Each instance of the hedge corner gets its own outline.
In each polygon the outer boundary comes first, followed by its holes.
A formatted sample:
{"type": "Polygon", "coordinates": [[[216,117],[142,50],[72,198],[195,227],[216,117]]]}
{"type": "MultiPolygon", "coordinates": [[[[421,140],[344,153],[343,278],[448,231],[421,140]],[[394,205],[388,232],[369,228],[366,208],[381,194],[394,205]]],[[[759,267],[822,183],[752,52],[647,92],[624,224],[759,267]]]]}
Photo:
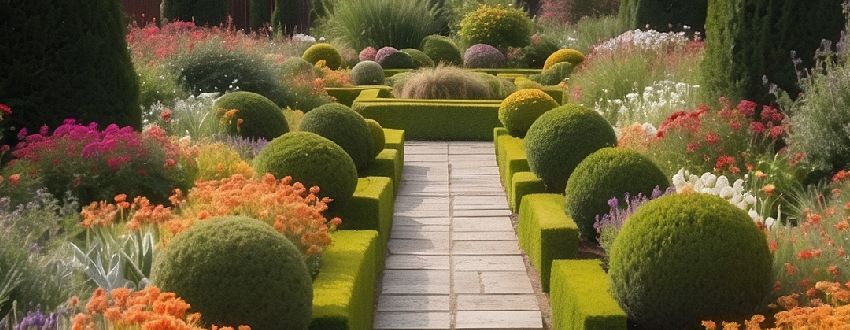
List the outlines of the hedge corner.
{"type": "Polygon", "coordinates": [[[511,210],[516,213],[519,209],[523,196],[541,193],[546,193],[546,188],[542,180],[533,173],[528,171],[524,171],[520,172],[516,172],[511,178],[509,201],[511,210]]]}
{"type": "Polygon", "coordinates": [[[549,280],[552,261],[558,259],[568,259],[575,258],[578,251],[579,233],[577,225],[563,210],[564,196],[559,194],[532,194],[523,196],[519,213],[519,223],[517,231],[520,247],[526,252],[535,268],[540,272],[541,284],[544,292],[549,292],[549,280]]]}
{"type": "Polygon", "coordinates": [[[553,328],[560,329],[619,330],[627,328],[627,318],[625,313],[610,293],[610,281],[607,274],[603,271],[599,260],[557,260],[552,263],[550,301],[553,319],[553,328]]]}

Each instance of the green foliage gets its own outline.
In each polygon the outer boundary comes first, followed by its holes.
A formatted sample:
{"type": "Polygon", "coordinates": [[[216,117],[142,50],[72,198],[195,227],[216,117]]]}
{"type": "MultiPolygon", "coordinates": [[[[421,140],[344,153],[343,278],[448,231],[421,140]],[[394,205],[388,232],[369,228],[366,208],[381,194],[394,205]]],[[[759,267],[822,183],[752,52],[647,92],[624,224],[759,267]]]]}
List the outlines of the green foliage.
{"type": "Polygon", "coordinates": [[[544,86],[537,82],[527,78],[523,77],[518,77],[514,82],[517,88],[520,89],[540,89],[544,88],[544,86]]]}
{"type": "Polygon", "coordinates": [[[411,56],[407,53],[399,51],[395,51],[382,58],[378,59],[378,63],[385,69],[409,69],[416,68],[416,64],[411,56]]]}
{"type": "Polygon", "coordinates": [[[227,116],[226,112],[232,110],[239,110],[225,119],[229,133],[231,134],[253,139],[261,138],[270,140],[288,132],[289,130],[288,124],[280,108],[275,103],[259,94],[248,92],[235,92],[226,94],[217,100],[214,105],[214,109],[219,117],[223,116],[227,116]]]}
{"type": "Polygon", "coordinates": [[[603,17],[584,17],[574,24],[565,27],[564,24],[540,22],[538,25],[539,32],[542,36],[553,39],[558,45],[578,50],[584,53],[589,53],[595,45],[619,35],[627,30],[615,16],[605,16],[603,17]]]}
{"type": "Polygon", "coordinates": [[[202,221],[179,234],[170,241],[167,249],[157,257],[157,265],[154,272],[154,282],[164,291],[174,292],[189,303],[195,311],[201,312],[203,324],[233,324],[248,325],[255,329],[278,329],[285,324],[290,329],[305,329],[310,323],[313,297],[311,279],[299,250],[287,239],[267,224],[247,217],[235,216],[202,221]]]}
{"type": "Polygon", "coordinates": [[[255,31],[264,27],[272,21],[272,9],[270,5],[272,3],[268,0],[254,0],[252,1],[248,1],[249,20],[250,28],[255,31]]]}
{"type": "Polygon", "coordinates": [[[558,103],[550,96],[544,92],[538,89],[522,89],[508,96],[501,104],[499,110],[499,120],[512,136],[521,137],[525,135],[532,123],[545,112],[557,107],[558,103]]]}
{"type": "MultiPolygon", "coordinates": [[[[275,8],[271,15],[271,25],[274,31],[290,35],[299,32],[303,33],[309,30],[310,24],[312,5],[311,1],[299,0],[275,0],[275,8]]],[[[257,1],[269,1],[267,0],[254,0],[257,1]]]]}
{"type": "Polygon", "coordinates": [[[515,7],[481,5],[478,9],[466,15],[460,23],[460,29],[459,34],[467,44],[488,44],[500,49],[505,49],[509,47],[526,47],[530,42],[530,37],[533,24],[524,11],[515,7]]]}
{"type": "Polygon", "coordinates": [[[372,158],[370,154],[371,148],[371,135],[364,118],[343,104],[332,103],[321,106],[305,114],[300,124],[300,130],[316,134],[328,139],[341,147],[350,156],[358,170],[364,169],[372,158]]]}
{"type": "Polygon", "coordinates": [[[503,99],[517,90],[515,85],[513,83],[506,79],[495,76],[495,75],[483,72],[473,72],[476,74],[488,85],[491,91],[491,95],[490,99],[497,100],[503,99]]]}
{"type": "Polygon", "coordinates": [[[570,63],[574,66],[576,66],[583,62],[585,58],[584,54],[576,50],[572,49],[559,49],[547,57],[544,63],[543,70],[552,68],[556,64],[565,62],[570,63]]]}
{"type": "Polygon", "coordinates": [[[184,89],[196,96],[200,94],[213,92],[222,93],[235,90],[257,93],[271,100],[276,104],[282,107],[290,104],[289,96],[280,82],[272,65],[258,54],[244,52],[237,50],[228,50],[221,46],[211,45],[197,46],[190,52],[177,58],[172,65],[172,69],[182,81],[184,89]]]}
{"type": "Polygon", "coordinates": [[[400,51],[405,53],[409,55],[413,61],[416,68],[425,67],[434,67],[435,65],[434,61],[425,53],[417,49],[401,49],[400,51]]]}
{"type": "Polygon", "coordinates": [[[541,74],[536,76],[530,77],[543,85],[557,85],[564,81],[565,79],[569,78],[573,71],[574,65],[568,62],[555,63],[552,67],[551,67],[541,72],[541,74]]]}
{"type": "Polygon", "coordinates": [[[439,0],[443,4],[441,13],[442,19],[446,21],[450,33],[446,33],[446,31],[441,31],[442,34],[451,35],[457,35],[460,28],[460,23],[468,14],[477,10],[481,5],[498,6],[514,6],[514,0],[439,0]]]}
{"type": "Polygon", "coordinates": [[[136,72],[138,76],[139,86],[139,103],[142,108],[148,108],[158,102],[169,106],[173,106],[176,99],[185,98],[187,94],[177,83],[177,78],[168,70],[162,66],[152,65],[136,65],[136,72]]]}
{"type": "Polygon", "coordinates": [[[394,85],[394,89],[398,97],[410,99],[450,99],[481,100],[492,99],[493,95],[491,87],[482,78],[479,74],[454,67],[441,67],[421,69],[414,72],[394,85]]]}
{"type": "Polygon", "coordinates": [[[366,123],[370,133],[371,137],[370,152],[371,158],[375,158],[379,153],[385,149],[386,139],[384,131],[381,125],[376,121],[372,119],[366,119],[366,123]]]}
{"type": "Polygon", "coordinates": [[[333,2],[333,8],[326,8],[328,11],[322,24],[322,30],[326,32],[328,36],[339,40],[356,49],[362,49],[368,46],[379,48],[386,46],[392,46],[400,49],[418,47],[423,38],[428,35],[436,32],[437,25],[435,18],[439,16],[439,10],[428,0],[397,1],[393,0],[347,0],[333,2]]]}
{"type": "Polygon", "coordinates": [[[580,163],[575,169],[567,182],[565,212],[570,214],[579,227],[583,239],[590,241],[596,241],[597,233],[594,227],[596,216],[604,214],[610,209],[608,202],[612,197],[621,198],[627,194],[635,197],[638,193],[648,197],[656,187],[663,190],[670,185],[666,175],[649,159],[635,151],[618,148],[603,148],[591,154],[580,163]]]}
{"type": "Polygon", "coordinates": [[[539,69],[543,67],[547,58],[553,53],[559,50],[560,48],[557,42],[553,38],[546,36],[536,35],[533,36],[530,44],[523,49],[524,60],[529,68],[535,68],[539,69]]]}
{"type": "Polygon", "coordinates": [[[706,25],[705,60],[702,65],[705,100],[716,100],[722,96],[732,100],[749,99],[762,104],[770,103],[769,87],[763,84],[763,77],[767,76],[767,81],[788,92],[792,97],[796,97],[800,91],[797,81],[795,66],[790,56],[792,50],[800,61],[798,68],[813,67],[815,52],[821,44],[822,39],[837,41],[844,26],[843,0],[789,1],[743,0],[720,1],[711,0],[706,25]]]}
{"type": "Polygon", "coordinates": [[[437,64],[442,63],[448,65],[461,65],[463,62],[460,49],[458,47],[450,38],[439,35],[429,35],[422,40],[421,47],[422,51],[437,64]]]}
{"type": "Polygon", "coordinates": [[[616,145],[617,141],[613,129],[607,121],[595,112],[575,104],[567,104],[549,111],[540,116],[530,127],[525,138],[525,144],[530,169],[543,180],[550,192],[563,192],[570,176],[581,161],[589,155],[599,149],[616,145]]]}
{"type": "Polygon", "coordinates": [[[611,283],[598,260],[555,260],[552,264],[552,278],[550,298],[552,309],[553,326],[557,329],[616,330],[623,330],[628,329],[626,314],[620,307],[610,294],[611,283]]]}
{"type": "Polygon", "coordinates": [[[333,45],[326,43],[318,43],[311,46],[304,51],[302,58],[308,62],[315,65],[318,61],[324,60],[327,67],[333,70],[337,69],[340,67],[342,60],[340,53],[333,45]]]}
{"type": "Polygon", "coordinates": [[[161,17],[166,21],[191,21],[200,26],[206,25],[213,26],[217,26],[225,22],[228,14],[229,2],[225,0],[164,0],[161,4],[161,17]]]}
{"type": "Polygon", "coordinates": [[[681,30],[686,26],[690,27],[693,31],[702,31],[705,24],[708,5],[708,0],[620,0],[619,18],[622,24],[629,29],[644,29],[648,28],[663,32],[681,30]]]}
{"type": "Polygon", "coordinates": [[[386,102],[379,100],[361,100],[355,103],[352,108],[367,118],[371,118],[380,122],[384,127],[404,130],[405,137],[416,139],[422,139],[470,141],[478,141],[491,140],[493,128],[501,125],[497,118],[498,104],[491,101],[463,100],[445,101],[433,100],[405,100],[401,102],[386,102]]]}
{"type": "Polygon", "coordinates": [[[519,215],[520,219],[517,229],[517,235],[520,245],[528,255],[532,265],[539,271],[542,289],[547,293],[550,289],[550,275],[553,260],[562,259],[574,259],[578,255],[579,239],[579,231],[572,219],[561,210],[564,198],[561,194],[548,194],[538,193],[524,196],[520,208],[519,215]]]}
{"type": "Polygon", "coordinates": [[[697,327],[701,320],[713,319],[724,320],[737,320],[749,318],[772,287],[771,257],[765,236],[754,224],[747,214],[722,198],[703,194],[692,193],[669,195],[649,202],[637,210],[625,224],[615,241],[611,251],[609,272],[612,282],[611,291],[630,318],[645,327],[656,329],[680,329],[697,327]]]}
{"type": "Polygon", "coordinates": [[[280,65],[280,69],[281,73],[284,77],[292,77],[300,75],[311,75],[315,74],[315,68],[313,63],[309,62],[301,57],[293,57],[288,58],[280,65]]]}
{"type": "Polygon", "coordinates": [[[11,106],[13,114],[3,121],[2,126],[8,135],[6,141],[14,140],[13,133],[5,128],[25,128],[34,133],[44,124],[54,129],[69,117],[88,122],[93,121],[105,126],[111,123],[141,128],[141,112],[139,106],[139,89],[125,40],[125,25],[119,3],[109,0],[74,0],[54,3],[19,1],[6,1],[0,4],[0,35],[4,36],[0,48],[0,103],[11,106]]]}
{"type": "Polygon", "coordinates": [[[303,183],[306,187],[319,186],[321,190],[319,196],[331,198],[335,201],[331,204],[332,209],[344,206],[354,193],[357,181],[357,170],[353,160],[340,146],[328,139],[313,133],[305,132],[290,132],[273,140],[261,150],[254,160],[254,171],[259,175],[270,173],[278,177],[292,176],[294,181],[303,183]]]}
{"type": "Polygon", "coordinates": [[[384,83],[385,79],[385,75],[381,65],[373,61],[363,61],[355,65],[351,72],[351,76],[352,82],[356,85],[380,85],[384,83]]]}

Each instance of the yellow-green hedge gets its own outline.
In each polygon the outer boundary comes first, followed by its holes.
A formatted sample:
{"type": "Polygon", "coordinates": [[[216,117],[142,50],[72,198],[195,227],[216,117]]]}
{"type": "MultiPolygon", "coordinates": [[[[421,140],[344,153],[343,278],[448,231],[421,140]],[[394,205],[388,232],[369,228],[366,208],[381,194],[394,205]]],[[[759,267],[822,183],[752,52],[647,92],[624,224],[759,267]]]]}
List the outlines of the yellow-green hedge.
{"type": "Polygon", "coordinates": [[[401,153],[395,149],[384,149],[369,165],[366,169],[359,174],[360,178],[367,177],[387,177],[393,180],[393,194],[394,196],[401,181],[401,177],[403,169],[403,161],[401,157],[401,153]]]}
{"type": "Polygon", "coordinates": [[[385,98],[366,99],[362,93],[351,107],[366,118],[373,119],[379,122],[383,128],[404,129],[406,137],[413,139],[432,140],[491,140],[493,127],[502,126],[498,119],[499,102],[493,102],[433,100],[401,100],[385,98]]]}
{"type": "Polygon", "coordinates": [[[512,193],[511,188],[512,178],[515,173],[523,171],[530,171],[525,151],[523,140],[506,134],[496,137],[497,158],[497,162],[503,187],[504,187],[506,194],[510,196],[512,193]]]}
{"type": "Polygon", "coordinates": [[[599,260],[555,260],[552,265],[550,302],[554,329],[563,330],[573,329],[602,330],[610,330],[627,329],[627,317],[616,301],[609,292],[610,284],[608,275],[602,270],[599,260]]]}
{"type": "Polygon", "coordinates": [[[371,329],[373,320],[378,260],[383,258],[383,250],[379,250],[379,239],[377,231],[372,230],[356,231],[343,230],[333,233],[333,244],[323,252],[320,271],[313,283],[313,295],[312,318],[310,329],[315,330],[342,329],[371,329]]]}
{"type": "Polygon", "coordinates": [[[383,96],[387,96],[391,95],[392,87],[383,85],[360,85],[352,87],[338,87],[336,88],[326,87],[325,90],[328,94],[336,99],[336,102],[343,104],[350,107],[362,91],[369,89],[378,89],[383,96]]]}
{"type": "Polygon", "coordinates": [[[523,197],[519,213],[519,223],[517,231],[520,246],[526,253],[534,266],[540,274],[543,291],[548,292],[551,265],[553,260],[575,258],[578,250],[579,234],[577,225],[564,211],[564,196],[559,194],[531,194],[523,197]]]}
{"type": "MultiPolygon", "coordinates": [[[[379,251],[385,251],[392,225],[395,197],[393,193],[393,182],[391,178],[385,177],[367,177],[358,179],[357,187],[353,196],[346,206],[336,214],[342,219],[341,229],[348,230],[377,230],[379,234],[379,251]]],[[[378,267],[384,267],[382,258],[378,263],[378,267]]]]}
{"type": "Polygon", "coordinates": [[[546,193],[546,188],[543,182],[533,173],[529,171],[515,172],[511,178],[510,192],[508,196],[509,201],[509,205],[512,211],[516,213],[519,212],[519,208],[523,197],[531,194],[546,193]]]}

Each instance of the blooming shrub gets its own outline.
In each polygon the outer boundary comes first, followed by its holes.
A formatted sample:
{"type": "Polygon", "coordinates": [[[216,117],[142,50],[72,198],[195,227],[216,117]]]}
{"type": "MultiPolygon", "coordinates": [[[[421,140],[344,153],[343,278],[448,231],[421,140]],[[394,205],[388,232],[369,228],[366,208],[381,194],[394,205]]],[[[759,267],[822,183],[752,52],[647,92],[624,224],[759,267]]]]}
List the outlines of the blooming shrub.
{"type": "Polygon", "coordinates": [[[606,253],[606,255],[610,254],[610,249],[621,228],[632,214],[641,206],[652,200],[675,192],[674,188],[670,187],[664,190],[656,187],[649,196],[639,193],[636,195],[625,193],[621,201],[618,197],[613,197],[607,201],[610,209],[608,213],[597,215],[593,226],[598,235],[597,240],[600,246],[606,253]]]}
{"type": "Polygon", "coordinates": [[[645,51],[668,52],[680,50],[686,47],[690,41],[684,32],[659,32],[655,30],[648,30],[644,31],[639,29],[627,31],[616,37],[599,44],[593,48],[593,52],[599,53],[602,52],[615,52],[627,48],[645,51]]]}
{"type": "Polygon", "coordinates": [[[46,126],[38,133],[29,134],[23,129],[20,135],[22,141],[13,152],[14,157],[33,163],[50,192],[60,197],[69,190],[84,204],[94,201],[107,200],[120,193],[126,193],[132,196],[147,196],[157,202],[164,202],[172,188],[186,189],[194,179],[195,165],[189,150],[171,140],[161,128],[153,126],[140,133],[129,127],[108,126],[103,130],[98,130],[96,123],[81,125],[71,118],[49,134],[46,126]]]}
{"type": "Polygon", "coordinates": [[[370,46],[361,50],[359,54],[358,55],[358,59],[361,61],[375,61],[376,55],[377,55],[377,51],[374,47],[370,46]]]}
{"type": "Polygon", "coordinates": [[[338,69],[342,62],[342,58],[338,50],[333,45],[326,43],[318,43],[311,46],[303,52],[302,58],[310,63],[315,65],[319,61],[325,61],[325,65],[334,70],[338,69]]]}
{"type": "Polygon", "coordinates": [[[197,180],[205,181],[225,179],[237,174],[241,175],[246,178],[252,178],[254,173],[250,163],[246,162],[234,148],[224,143],[218,142],[211,142],[207,143],[201,143],[198,147],[198,155],[196,159],[198,166],[198,171],[197,180]]]}
{"type": "Polygon", "coordinates": [[[469,44],[488,44],[500,49],[505,49],[509,47],[524,47],[530,43],[532,23],[524,11],[518,8],[500,5],[492,6],[484,4],[478,7],[478,9],[466,15],[460,23],[460,30],[458,34],[469,44]]]}
{"type": "Polygon", "coordinates": [[[699,86],[683,82],[676,82],[668,80],[660,80],[652,83],[641,92],[633,92],[626,94],[624,98],[613,98],[598,100],[595,105],[595,110],[601,114],[614,126],[618,128],[624,128],[634,123],[648,123],[654,126],[660,125],[664,119],[677,110],[696,107],[697,103],[699,86]]]}

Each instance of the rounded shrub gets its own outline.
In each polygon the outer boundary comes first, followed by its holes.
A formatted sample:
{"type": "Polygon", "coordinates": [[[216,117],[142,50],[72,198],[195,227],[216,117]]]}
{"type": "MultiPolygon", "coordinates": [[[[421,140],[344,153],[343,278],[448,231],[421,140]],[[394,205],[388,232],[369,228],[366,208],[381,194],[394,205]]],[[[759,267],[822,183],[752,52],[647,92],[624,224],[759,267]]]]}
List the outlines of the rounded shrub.
{"type": "Polygon", "coordinates": [[[392,51],[388,51],[382,54],[379,50],[378,56],[376,56],[376,60],[383,68],[388,69],[404,69],[415,68],[416,66],[412,57],[406,53],[393,49],[392,51]]]}
{"type": "Polygon", "coordinates": [[[300,124],[300,130],[317,134],[332,141],[341,147],[351,157],[357,169],[362,169],[366,167],[371,159],[369,156],[371,148],[371,137],[365,120],[360,114],[341,104],[331,103],[316,108],[304,115],[300,124]]]}
{"type": "Polygon", "coordinates": [[[420,49],[437,64],[442,63],[452,65],[461,65],[463,62],[460,50],[456,44],[449,38],[441,35],[429,35],[423,39],[420,49]]]}
{"type": "Polygon", "coordinates": [[[178,21],[193,22],[200,26],[217,26],[225,22],[228,12],[229,6],[229,2],[225,0],[164,0],[161,4],[161,15],[164,21],[178,21]]]}
{"type": "Polygon", "coordinates": [[[261,138],[270,140],[289,132],[288,123],[280,108],[273,102],[259,94],[248,92],[235,92],[226,94],[215,101],[214,108],[218,115],[230,117],[223,120],[227,124],[227,129],[230,134],[253,139],[261,138]]]}
{"type": "Polygon", "coordinates": [[[556,64],[564,62],[571,63],[574,67],[584,61],[584,54],[576,50],[572,49],[560,49],[549,55],[545,61],[543,68],[544,70],[548,69],[552,67],[556,64]]]}
{"type": "Polygon", "coordinates": [[[464,55],[464,66],[470,68],[497,68],[502,67],[506,64],[507,58],[503,53],[494,47],[486,44],[476,44],[467,49],[464,55]]]}
{"type": "Polygon", "coordinates": [[[539,35],[532,36],[532,42],[523,49],[523,58],[526,64],[530,68],[534,68],[539,69],[543,67],[547,58],[553,53],[560,49],[558,43],[552,38],[539,35]]]}
{"type": "Polygon", "coordinates": [[[454,67],[446,67],[440,66],[435,68],[422,69],[397,78],[393,87],[394,91],[399,98],[418,99],[475,99],[479,100],[492,99],[493,95],[492,87],[477,73],[454,67]]]}
{"type": "Polygon", "coordinates": [[[573,71],[574,65],[568,62],[560,62],[562,63],[557,63],[549,68],[542,71],[541,74],[532,76],[534,78],[540,83],[544,85],[558,85],[571,75],[573,71]]]}
{"type": "Polygon", "coordinates": [[[291,57],[283,61],[281,65],[280,70],[283,75],[288,78],[303,74],[312,74],[315,69],[314,65],[304,59],[300,57],[291,57]]]}
{"type": "Polygon", "coordinates": [[[382,62],[385,58],[391,54],[398,52],[399,51],[395,48],[391,47],[387,46],[389,47],[383,47],[378,50],[377,51],[375,55],[374,61],[378,62],[378,63],[382,62]]]}
{"type": "Polygon", "coordinates": [[[158,258],[153,275],[154,282],[164,291],[173,292],[191,304],[193,310],[200,312],[204,325],[221,324],[232,324],[247,325],[254,329],[279,329],[283,324],[292,329],[306,329],[311,321],[312,301],[312,281],[301,254],[291,242],[266,223],[246,217],[235,216],[217,218],[201,221],[173,238],[158,258]]]}
{"type": "Polygon", "coordinates": [[[24,128],[31,132],[38,132],[42,124],[54,129],[66,119],[73,118],[86,122],[98,122],[105,126],[112,123],[122,126],[130,125],[140,130],[142,124],[142,116],[139,104],[139,87],[126,42],[126,26],[120,3],[109,0],[69,0],[57,2],[7,1],[0,5],[0,31],[3,41],[0,45],[0,93],[0,102],[10,106],[14,112],[0,123],[0,134],[7,134],[6,142],[14,141],[17,129],[24,128]]]}
{"type": "Polygon", "coordinates": [[[327,67],[333,70],[337,70],[340,66],[342,62],[342,58],[338,50],[333,45],[326,43],[318,43],[311,46],[304,51],[302,58],[314,65],[319,61],[324,60],[327,67]]]}
{"type": "Polygon", "coordinates": [[[489,44],[501,49],[512,47],[522,48],[530,44],[530,37],[533,24],[530,19],[523,10],[514,7],[481,5],[476,10],[469,13],[461,20],[459,35],[469,44],[489,44]]]}
{"type": "Polygon", "coordinates": [[[375,61],[376,55],[377,55],[377,51],[374,47],[370,46],[369,46],[360,51],[358,55],[358,59],[361,61],[375,61]]]}
{"type": "Polygon", "coordinates": [[[564,191],[569,177],[577,165],[586,157],[600,148],[615,146],[617,141],[614,131],[608,122],[599,114],[582,106],[574,104],[567,104],[546,112],[537,119],[528,130],[524,141],[530,168],[545,184],[549,192],[559,193],[564,191]]]}
{"type": "Polygon", "coordinates": [[[356,85],[379,85],[384,83],[385,79],[385,75],[381,65],[373,61],[368,60],[357,63],[351,71],[351,76],[352,82],[356,85]]]}
{"type": "Polygon", "coordinates": [[[583,238],[589,241],[596,241],[596,232],[594,225],[596,216],[606,213],[610,208],[608,202],[613,196],[622,201],[625,194],[632,196],[639,194],[649,196],[656,187],[664,189],[670,185],[666,176],[656,164],[636,151],[619,148],[603,148],[591,154],[578,164],[567,182],[565,210],[577,224],[583,238]]]}
{"type": "Polygon", "coordinates": [[[174,63],[172,69],[183,82],[184,89],[196,96],[202,93],[223,93],[234,90],[252,92],[262,95],[271,100],[281,107],[288,105],[290,97],[285,88],[280,82],[277,72],[270,63],[260,56],[236,50],[228,50],[218,46],[195,47],[191,52],[178,58],[174,63]]]}
{"type": "Polygon", "coordinates": [[[366,123],[369,130],[371,136],[370,153],[371,157],[370,158],[374,159],[379,153],[385,149],[386,145],[386,140],[385,133],[382,126],[376,121],[372,119],[366,119],[366,123]]]}
{"type": "Polygon", "coordinates": [[[256,174],[261,176],[266,173],[270,173],[277,177],[291,176],[293,181],[300,182],[307,187],[316,186],[320,188],[319,196],[332,198],[331,208],[337,208],[346,204],[353,194],[357,183],[357,171],[353,160],[340,146],[328,139],[310,132],[290,132],[271,141],[258,153],[254,160],[254,169],[256,174]]]}
{"type": "Polygon", "coordinates": [[[610,258],[611,291],[631,319],[647,329],[686,329],[698,327],[701,320],[733,320],[746,319],[755,312],[759,304],[772,288],[772,259],[764,233],[760,232],[745,212],[717,196],[690,193],[670,195],[652,201],[640,207],[627,221],[613,243],[610,258]]]}
{"type": "Polygon", "coordinates": [[[434,67],[435,65],[434,61],[425,53],[417,49],[403,49],[400,51],[409,55],[413,61],[416,68],[425,67],[434,67]]]}
{"type": "Polygon", "coordinates": [[[524,77],[519,77],[515,79],[514,83],[518,89],[542,89],[543,87],[541,84],[528,78],[524,77]]]}
{"type": "Polygon", "coordinates": [[[558,103],[550,96],[541,90],[537,89],[522,89],[515,92],[504,99],[499,108],[498,115],[499,120],[512,136],[523,137],[526,133],[534,121],[544,113],[558,106],[558,103]]]}

